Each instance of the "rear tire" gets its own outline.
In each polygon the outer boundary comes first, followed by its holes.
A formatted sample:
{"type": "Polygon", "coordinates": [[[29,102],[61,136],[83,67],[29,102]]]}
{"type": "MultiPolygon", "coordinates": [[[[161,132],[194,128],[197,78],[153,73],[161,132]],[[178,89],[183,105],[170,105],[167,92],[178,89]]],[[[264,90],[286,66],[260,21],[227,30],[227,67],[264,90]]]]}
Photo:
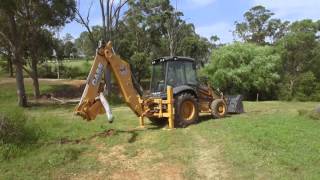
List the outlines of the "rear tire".
{"type": "Polygon", "coordinates": [[[211,114],[212,114],[214,118],[221,118],[225,116],[227,112],[227,109],[226,104],[223,99],[216,99],[211,103],[210,107],[211,109],[211,114]]]}
{"type": "Polygon", "coordinates": [[[198,104],[196,98],[191,94],[187,93],[183,93],[178,95],[175,97],[175,122],[174,126],[177,127],[187,127],[188,125],[196,123],[198,120],[199,113],[198,104]]]}

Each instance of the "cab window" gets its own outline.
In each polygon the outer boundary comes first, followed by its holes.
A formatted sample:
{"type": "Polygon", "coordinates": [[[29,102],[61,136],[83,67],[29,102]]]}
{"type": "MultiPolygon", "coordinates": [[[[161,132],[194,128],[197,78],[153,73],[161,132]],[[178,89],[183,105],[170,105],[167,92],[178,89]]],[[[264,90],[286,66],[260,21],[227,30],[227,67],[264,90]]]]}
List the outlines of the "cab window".
{"type": "Polygon", "coordinates": [[[196,71],[194,66],[192,62],[186,61],[170,61],[168,64],[167,81],[167,85],[173,86],[174,87],[187,84],[196,85],[197,83],[196,75],[196,71]]]}

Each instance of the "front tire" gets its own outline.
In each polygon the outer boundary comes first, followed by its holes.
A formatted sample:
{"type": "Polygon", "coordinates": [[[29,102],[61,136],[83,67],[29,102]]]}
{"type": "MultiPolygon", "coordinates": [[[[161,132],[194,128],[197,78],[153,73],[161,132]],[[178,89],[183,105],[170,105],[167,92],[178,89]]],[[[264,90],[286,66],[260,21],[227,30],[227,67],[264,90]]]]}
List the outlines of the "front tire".
{"type": "Polygon", "coordinates": [[[211,103],[210,107],[211,109],[211,114],[212,114],[214,118],[221,118],[225,116],[227,112],[227,109],[226,104],[223,99],[216,99],[211,103]]]}
{"type": "Polygon", "coordinates": [[[183,93],[181,94],[176,96],[175,99],[175,127],[187,127],[188,125],[196,123],[198,121],[199,111],[198,104],[196,99],[192,94],[188,93],[183,93]]]}

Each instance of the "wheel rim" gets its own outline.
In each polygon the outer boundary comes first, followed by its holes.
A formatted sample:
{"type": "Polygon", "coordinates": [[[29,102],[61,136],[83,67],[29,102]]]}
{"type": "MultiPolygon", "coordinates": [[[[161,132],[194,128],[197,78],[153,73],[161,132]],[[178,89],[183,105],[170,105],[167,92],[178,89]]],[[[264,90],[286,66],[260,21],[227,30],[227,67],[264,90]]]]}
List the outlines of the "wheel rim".
{"type": "Polygon", "coordinates": [[[226,110],[225,106],[223,106],[225,105],[221,103],[221,105],[220,103],[217,109],[217,110],[219,114],[220,115],[224,115],[226,110]]]}
{"type": "Polygon", "coordinates": [[[184,101],[181,105],[181,108],[180,113],[184,120],[188,120],[188,121],[193,119],[196,109],[194,103],[192,101],[186,100],[188,101],[184,101]]]}

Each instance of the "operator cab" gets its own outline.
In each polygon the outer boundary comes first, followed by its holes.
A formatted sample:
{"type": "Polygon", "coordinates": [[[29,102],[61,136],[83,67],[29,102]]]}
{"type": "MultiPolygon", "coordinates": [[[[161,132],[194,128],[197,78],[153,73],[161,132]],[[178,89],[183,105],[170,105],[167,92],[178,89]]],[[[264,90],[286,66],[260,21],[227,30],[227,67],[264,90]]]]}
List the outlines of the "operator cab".
{"type": "Polygon", "coordinates": [[[195,60],[187,57],[162,57],[152,61],[153,68],[152,72],[152,76],[150,88],[150,92],[154,95],[158,95],[165,94],[167,86],[172,86],[173,88],[184,85],[193,86],[197,86],[198,84],[196,72],[196,67],[195,60]]]}

